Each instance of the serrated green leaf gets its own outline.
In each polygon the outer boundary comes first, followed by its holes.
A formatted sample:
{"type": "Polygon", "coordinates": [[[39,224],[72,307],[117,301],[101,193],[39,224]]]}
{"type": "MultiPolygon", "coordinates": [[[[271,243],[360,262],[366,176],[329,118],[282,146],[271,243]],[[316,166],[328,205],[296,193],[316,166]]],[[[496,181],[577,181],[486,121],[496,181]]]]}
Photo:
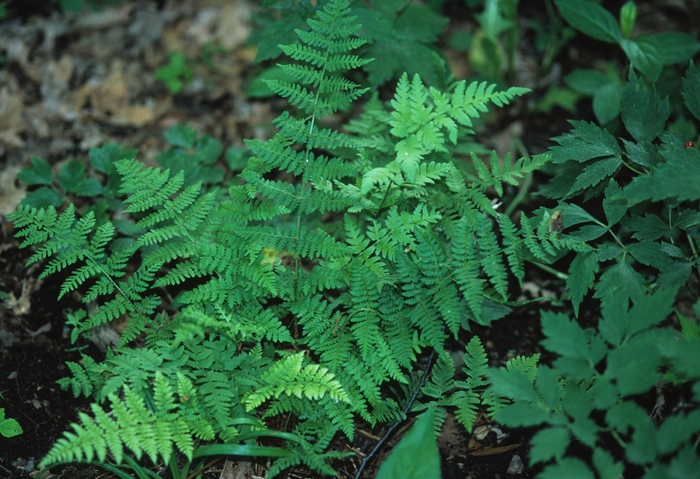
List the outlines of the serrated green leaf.
{"type": "Polygon", "coordinates": [[[420,4],[409,4],[405,10],[401,13],[394,24],[396,31],[416,41],[420,42],[429,43],[436,42],[448,23],[449,19],[440,15],[426,5],[420,4]]]}
{"type": "Polygon", "coordinates": [[[597,223],[597,220],[583,208],[575,204],[570,204],[562,202],[559,202],[556,209],[560,211],[561,213],[565,228],[569,228],[575,225],[582,223],[593,222],[597,223]]]}
{"type": "Polygon", "coordinates": [[[694,63],[691,60],[690,64],[682,81],[683,88],[682,95],[686,106],[696,119],[700,120],[700,76],[694,63]]]}
{"type": "Polygon", "coordinates": [[[607,270],[600,278],[595,288],[594,298],[599,298],[605,303],[611,301],[632,299],[634,301],[640,300],[644,293],[644,278],[630,266],[627,262],[623,260],[607,270]]]}
{"type": "Polygon", "coordinates": [[[647,212],[644,217],[636,216],[626,217],[622,222],[623,225],[634,232],[632,236],[633,238],[641,241],[658,239],[670,232],[669,224],[665,222],[658,216],[647,212]]]}
{"type": "Polygon", "coordinates": [[[696,188],[700,181],[700,151],[694,148],[663,150],[662,155],[667,161],[656,166],[652,175],[635,177],[631,183],[615,198],[626,199],[633,204],[650,199],[657,201],[669,198],[675,198],[679,201],[700,199],[700,188],[696,188]]]}
{"type": "Polygon", "coordinates": [[[686,415],[681,413],[676,414],[666,419],[659,428],[657,434],[657,445],[658,449],[661,454],[668,454],[679,450],[685,443],[691,439],[694,434],[700,431],[700,410],[695,410],[686,415]]]}
{"type": "Polygon", "coordinates": [[[503,368],[491,369],[488,374],[493,390],[497,395],[520,401],[537,402],[539,398],[535,390],[533,383],[524,372],[513,370],[510,371],[503,368]]]}
{"type": "Polygon", "coordinates": [[[600,479],[618,479],[623,477],[624,468],[624,464],[619,462],[615,462],[612,456],[607,452],[599,448],[595,448],[593,454],[593,463],[599,475],[600,479]]]}
{"type": "Polygon", "coordinates": [[[110,173],[110,166],[116,161],[123,159],[134,159],[137,152],[137,149],[125,149],[116,143],[112,142],[98,147],[91,148],[88,154],[92,167],[96,170],[104,174],[110,173]]]}
{"type": "Polygon", "coordinates": [[[609,183],[605,191],[605,196],[603,200],[603,207],[608,224],[609,228],[610,227],[618,223],[625,214],[627,210],[627,202],[624,200],[612,199],[621,189],[614,179],[609,182],[609,183]]]}
{"type": "Polygon", "coordinates": [[[58,185],[66,192],[75,192],[74,190],[80,182],[81,183],[85,178],[85,168],[82,162],[78,160],[72,160],[63,166],[58,176],[58,185]]]}
{"type": "Polygon", "coordinates": [[[626,128],[635,140],[640,143],[651,142],[663,133],[666,122],[670,114],[668,98],[661,100],[655,90],[649,91],[643,81],[631,72],[629,80],[623,89],[621,103],[621,116],[626,128]]]}
{"type": "Polygon", "coordinates": [[[200,162],[206,165],[213,165],[219,158],[223,151],[223,146],[217,139],[205,134],[197,141],[196,146],[197,153],[194,156],[195,161],[200,162]]]}
{"type": "Polygon", "coordinates": [[[574,160],[582,163],[595,158],[603,158],[614,157],[621,158],[621,150],[617,141],[611,134],[594,124],[580,121],[569,121],[575,128],[570,132],[553,139],[561,146],[555,146],[550,149],[553,163],[562,163],[570,160],[574,160]]]}
{"type": "Polygon", "coordinates": [[[663,60],[656,40],[654,37],[642,35],[633,40],[624,38],[620,40],[619,44],[635,68],[654,83],[658,80],[663,66],[663,60]]]}
{"type": "Polygon", "coordinates": [[[566,457],[568,458],[564,458],[555,465],[548,466],[544,470],[538,477],[541,479],[560,479],[564,478],[569,479],[594,479],[595,477],[593,473],[584,462],[579,459],[566,457]]]}
{"type": "Polygon", "coordinates": [[[585,34],[596,39],[610,43],[617,43],[621,38],[621,32],[618,23],[611,13],[606,10],[600,5],[590,1],[580,0],[558,0],[555,3],[561,15],[571,26],[585,34]]]}
{"type": "Polygon", "coordinates": [[[29,206],[36,208],[46,208],[50,206],[58,207],[63,204],[63,198],[54,190],[48,187],[42,187],[32,192],[27,194],[22,200],[20,204],[22,205],[29,206]]]}
{"type": "Polygon", "coordinates": [[[608,409],[618,402],[620,395],[618,390],[613,383],[606,378],[601,376],[597,376],[593,385],[589,391],[592,398],[594,407],[599,410],[606,410],[608,409]]]}
{"type": "Polygon", "coordinates": [[[69,191],[76,194],[76,195],[90,197],[99,195],[103,190],[102,186],[99,181],[93,178],[82,180],[69,191]]]}
{"type": "Polygon", "coordinates": [[[622,164],[622,160],[618,157],[609,157],[592,162],[585,167],[583,172],[578,178],[567,194],[566,197],[573,195],[581,190],[597,186],[602,182],[613,175],[622,164]]]}
{"type": "Polygon", "coordinates": [[[194,147],[197,140],[197,130],[188,124],[176,124],[164,132],[164,137],[171,145],[187,149],[191,149],[194,147]]]}
{"type": "Polygon", "coordinates": [[[553,410],[556,407],[560,399],[561,393],[561,388],[558,380],[558,376],[556,372],[547,366],[539,366],[537,369],[537,375],[535,383],[536,388],[546,406],[553,410]]]}
{"type": "Polygon", "coordinates": [[[28,185],[53,185],[53,174],[50,164],[41,158],[34,156],[31,160],[32,166],[20,169],[16,177],[28,185]]]}
{"type": "Polygon", "coordinates": [[[597,256],[595,251],[586,251],[577,253],[569,268],[569,274],[566,283],[569,294],[576,317],[578,317],[579,308],[586,294],[593,285],[595,276],[599,269],[597,256]]]}
{"type": "Polygon", "coordinates": [[[550,418],[551,414],[540,407],[536,405],[524,402],[517,402],[497,411],[494,415],[494,419],[499,423],[513,427],[530,427],[539,425],[547,422],[550,418]]]}
{"type": "Polygon", "coordinates": [[[561,427],[554,427],[541,430],[532,437],[531,442],[531,448],[529,454],[530,463],[533,465],[542,462],[546,462],[551,459],[562,460],[570,441],[569,431],[565,428],[561,427]]]}
{"type": "Polygon", "coordinates": [[[641,143],[637,143],[622,139],[625,149],[630,160],[647,168],[652,168],[658,161],[660,157],[658,147],[654,144],[649,142],[641,143]]]}
{"type": "Polygon", "coordinates": [[[607,366],[604,376],[609,379],[615,380],[621,395],[625,396],[644,393],[653,387],[662,376],[658,370],[661,364],[661,357],[655,346],[653,338],[647,334],[634,337],[617,348],[610,351],[607,360],[607,366]]]}

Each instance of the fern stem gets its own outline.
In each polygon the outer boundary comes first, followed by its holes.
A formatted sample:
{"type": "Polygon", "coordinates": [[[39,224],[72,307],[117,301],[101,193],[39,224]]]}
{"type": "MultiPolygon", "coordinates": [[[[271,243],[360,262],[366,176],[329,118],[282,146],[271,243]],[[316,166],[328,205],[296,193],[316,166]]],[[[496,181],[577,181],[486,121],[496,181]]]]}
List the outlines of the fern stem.
{"type": "Polygon", "coordinates": [[[541,263],[533,261],[532,264],[562,280],[567,280],[569,276],[569,275],[556,270],[548,265],[541,263]]]}
{"type": "MultiPolygon", "coordinates": [[[[354,479],[360,479],[362,473],[364,469],[369,462],[394,431],[405,419],[401,418],[394,423],[377,443],[370,453],[365,457],[359,467],[354,479]]],[[[436,351],[433,349],[428,359],[427,365],[418,385],[402,412],[403,417],[406,417],[424,384],[434,362],[436,351]]]]}

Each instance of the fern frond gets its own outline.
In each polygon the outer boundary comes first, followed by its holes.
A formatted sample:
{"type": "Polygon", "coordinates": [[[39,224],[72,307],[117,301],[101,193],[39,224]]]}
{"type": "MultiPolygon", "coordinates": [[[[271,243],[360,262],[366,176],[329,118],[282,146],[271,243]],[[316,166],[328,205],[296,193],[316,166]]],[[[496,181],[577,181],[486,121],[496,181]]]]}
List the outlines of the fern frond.
{"type": "Polygon", "coordinates": [[[332,399],[338,401],[349,402],[349,398],[339,382],[333,378],[336,376],[327,369],[315,364],[309,364],[303,367],[304,353],[298,353],[289,356],[277,362],[260,377],[263,386],[247,396],[244,401],[247,411],[253,410],[272,397],[276,398],[283,394],[296,396],[300,398],[304,396],[313,400],[317,400],[327,395],[332,399]]]}

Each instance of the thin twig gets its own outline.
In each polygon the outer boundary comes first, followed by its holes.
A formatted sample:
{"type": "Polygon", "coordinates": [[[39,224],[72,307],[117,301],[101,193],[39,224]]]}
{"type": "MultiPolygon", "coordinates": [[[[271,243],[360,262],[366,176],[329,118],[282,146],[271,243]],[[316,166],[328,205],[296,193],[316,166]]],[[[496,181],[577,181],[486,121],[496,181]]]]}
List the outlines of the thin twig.
{"type": "MultiPolygon", "coordinates": [[[[403,421],[403,419],[399,419],[394,423],[377,443],[370,453],[363,459],[357,472],[354,479],[359,479],[364,469],[376,453],[386,441],[392,433],[403,421]]],[[[414,391],[412,396],[402,411],[404,417],[409,412],[419,393],[423,386],[432,366],[436,351],[434,349],[429,357],[427,366],[422,376],[418,386],[414,391]]]]}

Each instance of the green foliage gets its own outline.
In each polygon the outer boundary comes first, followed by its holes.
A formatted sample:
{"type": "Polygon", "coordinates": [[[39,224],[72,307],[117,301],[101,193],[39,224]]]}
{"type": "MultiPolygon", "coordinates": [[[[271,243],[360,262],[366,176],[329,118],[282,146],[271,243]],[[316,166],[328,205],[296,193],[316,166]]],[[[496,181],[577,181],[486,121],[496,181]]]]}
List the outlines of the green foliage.
{"type": "MultiPolygon", "coordinates": [[[[356,34],[367,43],[361,50],[361,57],[376,58],[374,62],[364,64],[363,68],[367,74],[369,83],[376,86],[396,78],[406,71],[411,76],[418,74],[431,85],[441,88],[446,88],[445,61],[433,46],[449,21],[425,5],[400,0],[391,2],[374,2],[369,6],[357,2],[350,12],[361,26],[356,34]]],[[[257,45],[256,62],[278,58],[282,52],[280,45],[292,44],[297,41],[296,31],[308,31],[310,27],[305,20],[318,14],[320,8],[309,1],[280,0],[267,3],[274,6],[255,17],[260,29],[253,32],[248,42],[257,45]]],[[[261,77],[266,79],[285,78],[283,71],[273,68],[264,72],[261,77]]],[[[252,91],[255,95],[266,95],[259,82],[252,91]]]]}
{"type": "MultiPolygon", "coordinates": [[[[419,76],[402,75],[393,99],[385,105],[375,97],[345,133],[327,128],[323,118],[349,107],[368,90],[345,76],[371,62],[352,52],[365,44],[347,0],[331,0],[320,6],[297,42],[279,47],[297,63],[279,66],[293,81],[270,79],[267,86],[295,106],[273,121],[278,131],[269,141],[247,140],[253,156],[227,192],[208,187],[223,180],[214,164],[223,151],[220,144],[184,125],[165,133],[173,148],[157,159],[165,169],[146,167],[131,157],[114,160],[111,149],[90,155],[95,168],[112,179],[111,170],[121,177],[114,196],[122,223],[99,221],[93,211],[22,206],[11,216],[23,245],[37,248],[30,263],[47,260],[42,276],[65,270],[61,295],[85,289],[82,300],[91,305],[88,314],[71,313],[72,341],[96,326],[120,318],[128,319],[116,353],[99,363],[83,355],[82,364],[68,363],[73,377],[60,380],[61,387],[94,398],[93,417],[81,416],[81,424],[49,453],[42,466],[73,460],[135,464],[134,457],[172,463],[177,451],[190,463],[201,453],[236,444],[233,454],[277,456],[269,477],[301,463],[323,474],[335,474],[328,462],[344,455],[328,449],[337,434],[353,439],[358,418],[374,425],[402,418],[421,352],[434,348],[441,359],[431,385],[435,401],[426,407],[456,408],[464,425],[471,428],[479,404],[495,412],[504,401],[483,391],[484,351],[477,339],[468,346],[467,381],[455,381],[446,357],[446,340],[469,328],[470,320],[484,325],[508,313],[509,279],[523,280],[526,258],[546,263],[570,250],[590,251],[584,242],[549,229],[550,216],[520,217],[521,228],[498,210],[486,191],[503,194],[504,184],[513,184],[548,161],[548,155],[514,161],[492,153],[487,162],[472,154],[474,175],[468,179],[453,162],[453,150],[465,141],[475,120],[492,104],[502,107],[527,91],[519,87],[500,91],[491,83],[458,81],[445,90],[426,87],[419,76]],[[294,416],[294,429],[286,434],[269,430],[263,419],[294,416]],[[284,449],[253,444],[264,437],[282,438],[284,449]],[[163,288],[176,296],[172,310],[160,294],[163,288]],[[107,416],[106,400],[114,414],[107,416]]],[[[534,365],[518,357],[508,367],[528,374],[534,365]]]]}
{"type": "Polygon", "coordinates": [[[685,339],[673,330],[657,327],[671,314],[676,289],[661,289],[653,294],[643,294],[634,306],[629,308],[623,296],[610,301],[604,310],[597,331],[585,330],[565,315],[548,312],[542,314],[543,346],[558,356],[553,369],[543,366],[537,368],[534,382],[514,371],[494,370],[489,373],[493,393],[511,399],[512,403],[496,412],[495,419],[503,424],[516,427],[547,426],[534,436],[529,456],[531,464],[552,462],[539,477],[594,477],[588,465],[578,459],[566,457],[567,446],[574,440],[593,450],[593,466],[599,477],[620,477],[625,471],[625,463],[616,461],[608,448],[597,447],[606,435],[612,435],[627,464],[643,467],[647,477],[691,477],[679,471],[697,471],[700,463],[695,453],[700,426],[700,410],[674,411],[659,421],[660,410],[649,413],[638,401],[640,395],[656,388],[662,378],[662,367],[667,370],[666,377],[674,377],[692,387],[694,402],[700,400],[700,371],[696,368],[700,357],[700,345],[697,338],[685,339]]]}
{"type": "Polygon", "coordinates": [[[382,465],[377,475],[377,479],[419,479],[428,477],[438,479],[442,477],[440,473],[440,456],[432,427],[434,420],[434,411],[430,409],[420,416],[412,428],[402,439],[382,465]]]}
{"type": "Polygon", "coordinates": [[[0,407],[0,433],[3,437],[8,438],[14,437],[23,433],[23,431],[19,423],[14,419],[5,417],[5,409],[0,407]]]}
{"type": "MultiPolygon", "coordinates": [[[[571,263],[567,285],[576,315],[585,295],[593,288],[595,297],[601,298],[604,307],[611,301],[620,297],[636,301],[651,288],[674,289],[687,283],[693,269],[698,269],[697,241],[698,221],[697,201],[700,197],[697,188],[690,186],[700,178],[698,149],[685,146],[685,138],[663,131],[669,115],[668,100],[659,98],[655,90],[632,73],[623,90],[622,120],[632,140],[619,140],[603,129],[584,122],[572,122],[574,130],[554,140],[560,144],[551,149],[552,163],[559,165],[558,174],[542,192],[550,198],[572,199],[581,195],[588,200],[602,195],[603,220],[596,218],[575,204],[560,202],[557,209],[561,212],[565,228],[582,225],[567,235],[588,243],[595,251],[580,251],[571,263]],[[632,172],[632,180],[620,187],[617,180],[624,170],[632,172]],[[639,208],[644,201],[644,210],[639,208]]],[[[689,110],[697,115],[694,86],[700,78],[692,63],[685,77],[683,95],[689,110]]]]}
{"type": "MultiPolygon", "coordinates": [[[[655,82],[663,77],[662,71],[687,62],[700,50],[700,43],[692,34],[676,31],[670,31],[632,36],[636,15],[636,5],[629,0],[620,11],[619,21],[599,3],[587,0],[557,0],[555,3],[561,16],[575,29],[597,40],[618,45],[624,52],[632,67],[647,79],[655,82]]],[[[607,124],[618,117],[625,104],[626,99],[621,97],[622,83],[612,71],[605,74],[596,70],[579,69],[571,73],[567,78],[567,82],[571,88],[580,93],[593,96],[593,107],[596,117],[601,124],[607,124]]]]}
{"type": "Polygon", "coordinates": [[[182,53],[176,52],[171,52],[168,57],[168,63],[156,70],[155,78],[165,83],[171,94],[175,95],[181,92],[185,86],[190,83],[193,77],[193,73],[191,63],[182,53]]]}
{"type": "Polygon", "coordinates": [[[86,7],[93,9],[99,9],[111,5],[116,5],[120,4],[122,0],[51,0],[52,3],[58,3],[63,11],[67,13],[79,13],[85,10],[86,7]]]}

